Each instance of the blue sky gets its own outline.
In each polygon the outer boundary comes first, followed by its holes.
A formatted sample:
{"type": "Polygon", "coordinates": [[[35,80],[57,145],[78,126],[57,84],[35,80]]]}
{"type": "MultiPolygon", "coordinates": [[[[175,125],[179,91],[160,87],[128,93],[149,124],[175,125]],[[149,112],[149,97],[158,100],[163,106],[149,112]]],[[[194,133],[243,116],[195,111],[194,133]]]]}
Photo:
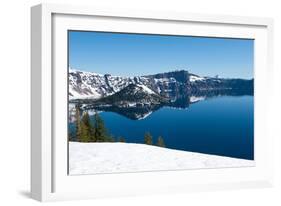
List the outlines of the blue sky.
{"type": "Polygon", "coordinates": [[[113,75],[130,76],[144,75],[183,69],[195,74],[206,76],[213,76],[217,75],[227,78],[253,78],[253,64],[254,40],[244,39],[210,38],[186,36],[145,35],[137,34],[128,34],[97,32],[69,31],[69,66],[76,69],[104,74],[108,73],[113,75]]]}

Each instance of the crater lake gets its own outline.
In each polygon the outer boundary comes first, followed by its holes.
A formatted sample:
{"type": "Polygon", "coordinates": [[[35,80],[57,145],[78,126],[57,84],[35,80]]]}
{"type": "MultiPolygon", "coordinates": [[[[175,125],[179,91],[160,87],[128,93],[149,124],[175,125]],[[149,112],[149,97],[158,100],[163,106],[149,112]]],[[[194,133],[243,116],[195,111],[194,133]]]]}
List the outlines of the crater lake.
{"type": "MultiPolygon", "coordinates": [[[[117,140],[122,137],[129,143],[144,143],[144,136],[148,131],[152,136],[155,144],[160,135],[164,140],[166,147],[173,149],[217,155],[252,160],[254,159],[254,101],[252,95],[244,95],[242,96],[217,96],[208,98],[204,97],[196,97],[190,100],[188,106],[182,107],[164,106],[137,116],[135,115],[136,118],[129,118],[131,114],[123,115],[117,111],[93,111],[89,110],[90,120],[94,121],[93,113],[98,112],[104,122],[108,132],[117,140]]],[[[75,132],[75,123],[69,120],[69,129],[71,133],[75,132]]]]}

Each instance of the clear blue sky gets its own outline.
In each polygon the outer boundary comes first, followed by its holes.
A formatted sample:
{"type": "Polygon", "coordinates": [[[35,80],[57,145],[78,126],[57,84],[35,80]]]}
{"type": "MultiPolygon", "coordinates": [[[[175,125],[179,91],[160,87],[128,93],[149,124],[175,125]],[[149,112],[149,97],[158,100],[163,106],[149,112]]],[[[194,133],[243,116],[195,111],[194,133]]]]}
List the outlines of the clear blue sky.
{"type": "Polygon", "coordinates": [[[130,76],[144,75],[184,69],[196,74],[204,76],[213,76],[217,75],[227,78],[253,78],[253,66],[254,40],[244,39],[210,38],[186,36],[145,35],[137,34],[128,34],[97,32],[69,31],[69,66],[75,69],[94,72],[102,74],[109,73],[113,75],[130,76]]]}

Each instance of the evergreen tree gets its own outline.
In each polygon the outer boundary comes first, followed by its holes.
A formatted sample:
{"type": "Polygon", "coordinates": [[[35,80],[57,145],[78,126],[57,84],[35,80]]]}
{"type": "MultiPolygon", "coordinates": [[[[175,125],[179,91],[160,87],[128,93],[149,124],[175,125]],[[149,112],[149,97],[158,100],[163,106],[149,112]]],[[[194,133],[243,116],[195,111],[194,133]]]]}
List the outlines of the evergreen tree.
{"type": "Polygon", "coordinates": [[[82,121],[85,125],[86,126],[89,128],[91,127],[90,118],[88,112],[84,112],[81,121],[82,119],[82,121]]]}
{"type": "Polygon", "coordinates": [[[126,142],[124,137],[120,137],[119,140],[119,142],[126,142]]]}
{"type": "Polygon", "coordinates": [[[90,142],[96,142],[97,140],[95,136],[95,127],[91,125],[90,134],[90,142]]]}
{"type": "Polygon", "coordinates": [[[161,147],[165,147],[165,144],[163,139],[160,135],[157,140],[157,146],[161,147]]]}
{"type": "Polygon", "coordinates": [[[153,143],[153,139],[152,135],[148,132],[146,132],[144,136],[144,143],[150,145],[154,144],[153,143]]]}
{"type": "Polygon", "coordinates": [[[69,131],[68,134],[68,140],[71,141],[75,141],[76,140],[75,137],[76,134],[74,132],[70,132],[70,128],[68,131],[69,131]]]}
{"type": "Polygon", "coordinates": [[[75,124],[76,130],[76,138],[79,142],[81,139],[81,131],[82,133],[81,129],[81,125],[80,114],[80,107],[77,103],[75,106],[75,112],[76,126],[75,124]]]}
{"type": "Polygon", "coordinates": [[[104,141],[107,142],[115,142],[115,138],[113,136],[109,135],[106,136],[104,141]]]}
{"type": "Polygon", "coordinates": [[[108,136],[106,128],[104,123],[102,119],[98,113],[96,112],[94,116],[95,121],[94,132],[94,136],[96,141],[99,142],[110,141],[108,140],[112,141],[113,138],[112,138],[108,136]]]}
{"type": "Polygon", "coordinates": [[[84,112],[84,113],[81,120],[81,141],[84,142],[89,142],[94,141],[93,128],[91,124],[90,119],[88,112],[84,112]]]}
{"type": "Polygon", "coordinates": [[[89,135],[87,126],[83,123],[85,122],[81,122],[81,134],[80,141],[83,142],[89,142],[90,140],[90,136],[89,135]]]}

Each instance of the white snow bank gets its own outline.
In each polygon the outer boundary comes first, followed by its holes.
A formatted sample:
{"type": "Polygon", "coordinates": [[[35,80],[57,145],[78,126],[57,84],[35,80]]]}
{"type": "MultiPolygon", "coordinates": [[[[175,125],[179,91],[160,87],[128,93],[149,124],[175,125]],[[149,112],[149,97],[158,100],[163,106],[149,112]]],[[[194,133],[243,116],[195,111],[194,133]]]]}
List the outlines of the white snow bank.
{"type": "Polygon", "coordinates": [[[191,75],[189,78],[190,82],[201,81],[205,79],[205,78],[197,76],[191,75]]]}
{"type": "Polygon", "coordinates": [[[151,171],[168,170],[196,169],[207,168],[243,167],[254,166],[254,161],[220,156],[189,152],[164,148],[142,144],[124,143],[87,143],[69,142],[69,171],[70,175],[87,174],[108,173],[131,172],[151,171]]]}

